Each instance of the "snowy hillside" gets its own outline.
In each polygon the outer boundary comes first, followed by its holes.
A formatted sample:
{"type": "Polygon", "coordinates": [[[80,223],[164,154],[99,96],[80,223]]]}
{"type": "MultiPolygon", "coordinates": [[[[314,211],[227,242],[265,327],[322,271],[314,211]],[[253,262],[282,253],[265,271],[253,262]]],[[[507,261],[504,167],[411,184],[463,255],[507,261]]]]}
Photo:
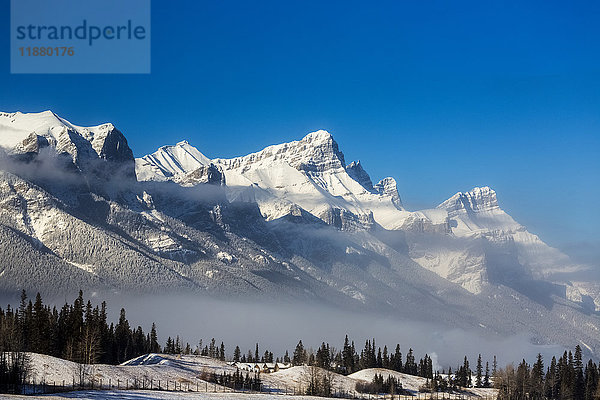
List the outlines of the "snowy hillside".
{"type": "Polygon", "coordinates": [[[224,183],[222,174],[209,159],[192,146],[186,141],[182,141],[173,146],[164,146],[152,154],[136,160],[136,173],[139,180],[156,181],[161,181],[172,180],[187,185],[202,183],[224,183]]]}
{"type": "MultiPolygon", "coordinates": [[[[96,386],[101,384],[105,387],[112,385],[121,387],[138,385],[149,388],[151,384],[164,388],[169,380],[172,388],[175,382],[190,387],[192,391],[227,392],[231,389],[217,385],[206,380],[209,374],[235,373],[236,369],[230,363],[202,356],[153,354],[145,355],[116,366],[101,364],[81,366],[80,364],[49,356],[29,352],[32,370],[31,381],[61,384],[72,385],[74,380],[77,385],[82,374],[87,382],[93,378],[96,386]]],[[[380,368],[362,370],[348,376],[341,375],[333,372],[327,372],[332,381],[332,386],[335,391],[354,392],[358,383],[370,383],[376,373],[385,376],[392,376],[398,379],[405,389],[416,395],[427,379],[380,368]]],[[[322,375],[325,371],[317,367],[297,366],[275,372],[260,374],[264,392],[282,393],[299,393],[306,389],[313,373],[312,368],[322,375]]],[[[495,396],[496,389],[470,388],[467,394],[474,396],[495,396]]]]}

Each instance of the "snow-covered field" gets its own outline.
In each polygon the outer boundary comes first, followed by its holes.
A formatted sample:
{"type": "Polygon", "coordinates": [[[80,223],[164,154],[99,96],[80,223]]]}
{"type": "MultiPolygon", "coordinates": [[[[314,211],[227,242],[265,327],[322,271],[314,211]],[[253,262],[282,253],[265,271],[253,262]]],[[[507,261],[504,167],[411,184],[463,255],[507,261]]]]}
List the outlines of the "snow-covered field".
{"type": "MultiPolygon", "coordinates": [[[[99,364],[84,368],[76,363],[45,355],[30,353],[32,371],[30,379],[32,382],[71,386],[74,382],[78,383],[80,374],[86,374],[87,386],[93,376],[95,388],[101,384],[105,391],[78,391],[43,397],[44,398],[137,399],[174,399],[178,398],[201,399],[215,399],[244,398],[262,400],[281,399],[292,397],[297,400],[310,398],[305,396],[292,396],[293,393],[302,393],[306,387],[313,372],[312,367],[298,366],[271,373],[261,373],[264,390],[273,394],[254,394],[230,393],[230,389],[204,381],[209,373],[235,372],[236,368],[225,362],[203,356],[183,355],[148,354],[128,361],[118,366],[99,364]],[[118,388],[135,387],[148,389],[167,386],[167,381],[171,391],[176,385],[182,389],[193,393],[141,390],[117,390],[118,388]]],[[[333,383],[333,392],[355,394],[356,382],[371,382],[375,374],[381,374],[385,378],[390,375],[398,379],[406,390],[423,399],[428,398],[429,394],[419,393],[419,388],[425,384],[427,379],[384,369],[375,368],[362,370],[348,376],[327,372],[333,383]]],[[[493,389],[471,389],[462,396],[479,396],[489,399],[495,398],[497,392],[493,389]]],[[[320,373],[326,373],[318,368],[320,373]]]]}
{"type": "MultiPolygon", "coordinates": [[[[0,395],[0,399],[29,399],[36,398],[48,400],[57,399],[69,399],[67,398],[96,400],[105,399],[144,400],[148,399],[167,400],[175,400],[179,399],[190,400],[230,400],[234,399],[239,400],[310,400],[327,399],[323,397],[309,396],[300,395],[302,396],[257,393],[201,393],[170,392],[143,390],[121,390],[89,391],[77,391],[51,395],[28,396],[12,395],[0,395]]],[[[391,400],[391,395],[381,396],[368,395],[364,394],[364,399],[370,399],[391,400]]],[[[423,400],[436,399],[435,395],[431,396],[422,393],[420,396],[414,398],[423,400]]],[[[400,396],[395,395],[393,399],[406,400],[406,396],[400,396]]],[[[486,399],[490,400],[495,399],[495,395],[488,394],[486,399]]],[[[446,393],[445,399],[450,399],[446,393]]],[[[438,399],[442,399],[441,393],[438,399]]]]}
{"type": "Polygon", "coordinates": [[[189,400],[285,400],[313,400],[324,399],[323,397],[263,394],[223,393],[191,393],[150,391],[135,390],[123,391],[113,390],[111,391],[79,391],[64,393],[57,395],[47,395],[34,397],[30,396],[4,396],[0,395],[0,399],[27,399],[38,398],[47,400],[58,399],[66,399],[70,398],[96,400],[105,399],[114,400],[118,399],[131,400],[147,400],[151,399],[164,400],[176,400],[180,399],[189,400]]]}

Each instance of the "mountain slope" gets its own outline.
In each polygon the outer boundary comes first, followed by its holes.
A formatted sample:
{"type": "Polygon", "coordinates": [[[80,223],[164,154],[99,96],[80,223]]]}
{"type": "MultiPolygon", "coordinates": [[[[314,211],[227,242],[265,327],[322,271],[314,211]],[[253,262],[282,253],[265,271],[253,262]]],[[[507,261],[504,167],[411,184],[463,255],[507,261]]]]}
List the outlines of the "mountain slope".
{"type": "Polygon", "coordinates": [[[171,180],[183,185],[194,185],[198,182],[188,177],[192,171],[211,165],[216,166],[224,175],[230,201],[256,202],[267,221],[288,217],[308,219],[315,218],[343,230],[373,229],[378,225],[388,230],[399,230],[408,233],[412,258],[422,266],[474,293],[479,293],[487,283],[505,283],[516,276],[543,277],[555,272],[570,272],[580,268],[559,251],[548,246],[515,221],[499,207],[495,192],[488,187],[476,188],[468,192],[460,192],[431,210],[409,211],[403,208],[394,178],[385,178],[375,186],[359,161],[346,165],[344,157],[333,137],[327,131],[318,131],[309,134],[299,141],[270,146],[259,152],[236,158],[210,160],[187,142],[161,148],[153,155],[138,159],[136,171],[140,180],[171,180]],[[170,171],[167,177],[150,171],[170,171]],[[507,265],[507,254],[512,261],[507,265]],[[186,165],[183,169],[172,166],[186,165]]]}
{"type": "Polygon", "coordinates": [[[0,252],[3,259],[0,286],[5,293],[25,288],[54,294],[81,288],[102,292],[204,294],[225,298],[245,298],[333,305],[342,308],[382,313],[412,320],[431,321],[451,327],[474,329],[499,336],[528,332],[536,342],[572,345],[583,340],[592,352],[598,351],[600,322],[592,300],[594,286],[556,284],[543,279],[547,270],[569,267],[544,244],[499,208],[495,193],[487,187],[456,195],[433,210],[409,211],[403,207],[394,179],[387,178],[374,185],[359,161],[348,165],[332,136],[324,130],[312,133],[298,141],[269,147],[257,153],[231,159],[210,159],[186,142],[160,148],[156,153],[134,161],[125,139],[110,123],[90,128],[77,127],[50,113],[32,114],[0,114],[0,145],[4,151],[0,162],[0,252]],[[24,151],[33,136],[46,139],[45,147],[24,151]],[[126,171],[135,165],[137,181],[129,173],[110,175],[106,171],[126,171]]]}

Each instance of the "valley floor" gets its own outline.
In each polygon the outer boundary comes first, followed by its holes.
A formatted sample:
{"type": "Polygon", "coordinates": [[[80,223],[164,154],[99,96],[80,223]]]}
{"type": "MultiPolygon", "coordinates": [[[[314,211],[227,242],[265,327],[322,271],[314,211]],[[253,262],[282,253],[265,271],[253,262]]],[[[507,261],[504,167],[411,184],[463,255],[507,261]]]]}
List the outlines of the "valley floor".
{"type": "MultiPolygon", "coordinates": [[[[309,366],[297,366],[275,372],[260,374],[264,393],[231,393],[231,389],[204,380],[211,374],[234,373],[237,369],[226,362],[202,356],[182,355],[148,354],[129,361],[121,365],[111,365],[99,364],[91,366],[84,366],[77,363],[45,355],[30,353],[30,382],[39,384],[44,381],[48,386],[64,386],[68,389],[79,383],[79,376],[84,375],[87,387],[93,379],[95,389],[100,387],[104,390],[81,390],[49,395],[39,395],[40,398],[49,399],[58,398],[109,399],[141,400],[146,399],[187,399],[226,400],[230,399],[265,400],[281,399],[304,400],[314,397],[292,394],[304,392],[314,371],[309,366]],[[141,390],[136,388],[156,389],[160,386],[163,390],[168,386],[171,391],[141,390]],[[132,390],[119,390],[128,387],[132,390]]],[[[375,374],[395,377],[411,395],[393,398],[406,400],[429,399],[438,400],[471,397],[483,400],[494,400],[498,391],[492,389],[472,388],[465,392],[452,394],[444,393],[419,393],[420,388],[426,383],[427,379],[380,368],[373,368],[359,371],[348,376],[326,372],[332,383],[332,391],[341,396],[376,398],[372,395],[356,393],[356,384],[371,382],[375,374]]],[[[32,398],[32,396],[6,396],[1,398],[32,398]]],[[[33,393],[31,387],[27,393],[33,393]]]]}

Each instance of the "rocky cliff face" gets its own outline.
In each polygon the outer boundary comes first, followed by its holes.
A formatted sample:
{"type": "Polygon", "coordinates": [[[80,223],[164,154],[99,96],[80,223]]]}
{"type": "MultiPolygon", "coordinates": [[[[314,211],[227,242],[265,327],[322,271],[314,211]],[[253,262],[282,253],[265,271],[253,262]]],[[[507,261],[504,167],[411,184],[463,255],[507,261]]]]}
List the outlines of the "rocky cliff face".
{"type": "Polygon", "coordinates": [[[450,217],[451,217],[461,214],[470,214],[474,213],[499,210],[496,192],[488,187],[479,187],[467,192],[459,192],[438,206],[439,209],[445,209],[450,217]]]}
{"type": "Polygon", "coordinates": [[[395,181],[391,178],[387,178],[374,187],[370,178],[358,161],[346,166],[344,156],[332,135],[325,131],[317,131],[307,135],[299,141],[270,146],[261,151],[236,158],[210,160],[187,142],[161,148],[155,153],[136,160],[136,168],[138,179],[146,181],[172,181],[185,185],[205,183],[208,179],[195,179],[189,174],[193,171],[205,171],[206,166],[215,165],[214,174],[222,173],[221,182],[228,186],[230,200],[257,202],[263,214],[269,221],[284,217],[301,210],[343,230],[370,229],[376,224],[371,205],[395,210],[402,208],[395,181]]]}
{"type": "Polygon", "coordinates": [[[403,210],[402,202],[398,193],[397,184],[396,180],[391,177],[387,177],[378,182],[374,187],[374,190],[381,195],[385,197],[389,196],[391,199],[393,205],[400,210],[403,210]]]}
{"type": "MultiPolygon", "coordinates": [[[[371,179],[367,172],[363,168],[359,160],[352,162],[346,166],[346,171],[350,177],[356,181],[368,191],[373,191],[374,189],[371,179]]],[[[392,177],[388,179],[393,179],[392,177]]]]}
{"type": "Polygon", "coordinates": [[[215,159],[218,164],[223,166],[225,170],[248,169],[259,164],[263,165],[267,163],[272,164],[284,163],[295,169],[309,173],[322,173],[330,171],[344,170],[345,166],[344,154],[339,151],[338,144],[328,132],[321,130],[307,135],[301,140],[268,147],[261,151],[244,156],[231,159],[215,159]]]}
{"type": "Polygon", "coordinates": [[[104,124],[92,127],[79,127],[59,117],[50,111],[36,114],[8,113],[0,113],[0,130],[5,131],[5,135],[0,139],[0,147],[11,157],[23,160],[34,161],[40,157],[54,156],[69,160],[77,170],[87,173],[93,173],[95,177],[104,180],[117,175],[130,178],[135,178],[135,167],[133,153],[129,147],[125,136],[111,124],[104,124]]]}
{"type": "Polygon", "coordinates": [[[325,131],[317,131],[309,134],[300,140],[268,147],[261,151],[237,158],[210,160],[187,142],[171,147],[164,147],[155,153],[138,160],[138,177],[147,180],[171,180],[187,186],[207,182],[206,178],[193,180],[189,175],[192,170],[204,171],[210,165],[214,165],[223,174],[231,200],[256,202],[266,220],[275,220],[289,216],[310,215],[338,229],[352,231],[373,229],[379,226],[385,229],[407,232],[413,242],[414,259],[422,266],[474,293],[481,293],[487,285],[505,283],[506,274],[487,273],[498,269],[499,257],[485,256],[494,246],[505,247],[509,242],[515,255],[513,273],[542,276],[551,272],[572,270],[577,268],[562,254],[546,245],[514,220],[500,208],[495,191],[488,187],[475,188],[466,192],[459,192],[432,210],[407,211],[403,208],[395,179],[388,176],[373,186],[372,179],[358,160],[346,166],[344,156],[332,135],[325,131]],[[421,241],[429,242],[432,235],[438,238],[438,247],[428,246],[421,241]],[[455,239],[470,238],[457,247],[458,240],[446,240],[446,234],[455,239]],[[152,172],[144,163],[151,164],[156,172],[152,172]]]}

